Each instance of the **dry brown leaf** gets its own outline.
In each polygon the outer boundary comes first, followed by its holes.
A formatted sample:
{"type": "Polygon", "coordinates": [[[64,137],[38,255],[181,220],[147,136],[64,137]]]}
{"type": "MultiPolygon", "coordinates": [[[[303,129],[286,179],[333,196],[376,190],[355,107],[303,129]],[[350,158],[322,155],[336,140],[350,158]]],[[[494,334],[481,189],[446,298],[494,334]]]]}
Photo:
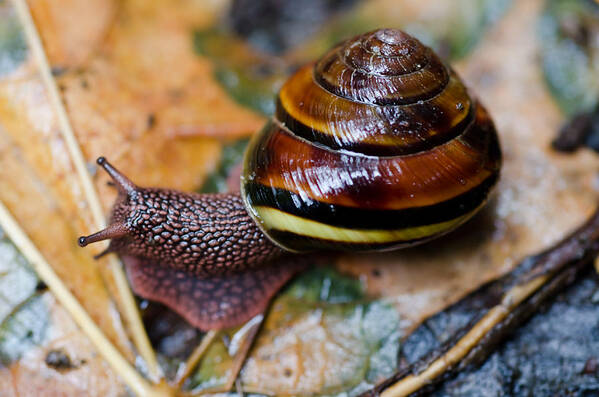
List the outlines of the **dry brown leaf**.
{"type": "Polygon", "coordinates": [[[115,130],[126,139],[134,139],[148,129],[147,119],[152,118],[151,126],[160,136],[197,135],[221,138],[247,136],[260,127],[265,122],[262,118],[234,103],[214,80],[212,74],[212,64],[193,53],[192,30],[214,22],[215,6],[189,1],[180,3],[174,8],[170,2],[152,2],[148,3],[132,1],[121,3],[118,14],[105,40],[98,48],[98,53],[83,71],[69,70],[61,80],[68,105],[82,107],[73,110],[75,129],[87,148],[103,147],[96,140],[105,135],[115,135],[115,130]],[[99,115],[105,120],[105,125],[96,124],[88,125],[86,121],[99,115]]]}
{"type": "MultiPolygon", "coordinates": [[[[213,79],[211,64],[192,52],[191,32],[194,28],[213,22],[215,11],[209,6],[204,7],[192,2],[185,2],[176,7],[167,2],[148,3],[131,1],[121,4],[116,18],[104,42],[100,45],[96,56],[91,59],[85,68],[66,72],[59,81],[75,130],[87,158],[92,159],[100,155],[106,155],[141,185],[162,185],[184,190],[195,189],[218,160],[221,146],[217,139],[246,136],[260,127],[263,122],[262,118],[234,103],[213,79]]],[[[105,204],[111,203],[114,196],[101,187],[105,204]]]]}
{"type": "Polygon", "coordinates": [[[59,5],[57,1],[45,0],[32,0],[28,2],[38,30],[44,33],[44,42],[47,55],[52,65],[59,68],[70,67],[77,67],[83,65],[93,53],[104,38],[116,15],[117,7],[117,0],[90,0],[86,1],[74,0],[61,0],[59,5]]]}

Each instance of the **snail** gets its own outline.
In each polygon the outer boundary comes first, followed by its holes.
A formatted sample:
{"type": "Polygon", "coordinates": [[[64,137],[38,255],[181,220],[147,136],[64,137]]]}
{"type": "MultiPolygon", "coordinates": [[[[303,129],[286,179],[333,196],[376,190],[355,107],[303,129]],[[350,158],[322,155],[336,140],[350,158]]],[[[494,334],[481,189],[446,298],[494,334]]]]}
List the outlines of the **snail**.
{"type": "Polygon", "coordinates": [[[201,330],[233,327],[264,311],[273,296],[302,266],[280,260],[285,255],[317,251],[373,251],[397,249],[428,241],[449,232],[468,220],[484,205],[501,172],[501,151],[495,127],[484,107],[470,95],[459,77],[429,48],[401,30],[383,29],[357,36],[334,47],[315,63],[302,67],[284,83],[276,99],[276,113],[249,143],[244,159],[240,193],[218,194],[185,193],[169,189],[137,187],[102,157],[97,162],[112,176],[119,193],[112,210],[110,227],[79,240],[80,246],[111,238],[108,250],[121,254],[133,289],[141,297],[164,303],[201,330]]]}

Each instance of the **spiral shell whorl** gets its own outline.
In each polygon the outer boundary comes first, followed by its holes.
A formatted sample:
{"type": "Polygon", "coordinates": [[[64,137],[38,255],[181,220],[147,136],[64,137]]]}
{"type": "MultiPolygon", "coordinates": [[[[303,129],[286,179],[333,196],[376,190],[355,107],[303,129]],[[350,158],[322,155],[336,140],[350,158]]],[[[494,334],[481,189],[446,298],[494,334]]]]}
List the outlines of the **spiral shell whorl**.
{"type": "Polygon", "coordinates": [[[449,77],[447,70],[438,57],[428,48],[422,45],[418,40],[398,30],[384,29],[363,35],[353,40],[347,41],[325,55],[316,65],[314,69],[315,80],[331,93],[352,100],[369,104],[386,105],[406,105],[429,99],[439,94],[447,85],[449,77]]]}
{"type": "Polygon", "coordinates": [[[412,154],[427,150],[455,138],[471,125],[475,115],[475,105],[461,81],[432,51],[417,40],[398,30],[385,29],[361,35],[342,43],[324,55],[316,64],[303,67],[285,83],[279,94],[275,117],[298,136],[335,150],[341,149],[372,156],[388,156],[412,154]]]}
{"type": "Polygon", "coordinates": [[[428,61],[429,54],[425,51],[422,51],[423,47],[416,39],[398,30],[384,29],[375,32],[365,36],[360,40],[349,43],[343,49],[342,53],[343,61],[354,66],[355,69],[360,69],[368,73],[372,73],[391,76],[412,73],[422,68],[428,61]]]}

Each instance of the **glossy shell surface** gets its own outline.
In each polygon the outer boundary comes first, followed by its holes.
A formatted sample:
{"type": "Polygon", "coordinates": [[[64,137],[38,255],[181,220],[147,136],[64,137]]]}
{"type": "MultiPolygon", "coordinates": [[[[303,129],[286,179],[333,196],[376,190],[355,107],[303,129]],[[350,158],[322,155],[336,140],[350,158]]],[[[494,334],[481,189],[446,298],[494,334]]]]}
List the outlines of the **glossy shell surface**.
{"type": "Polygon", "coordinates": [[[501,152],[495,128],[486,110],[472,98],[458,76],[428,48],[412,37],[398,30],[384,29],[358,36],[335,47],[316,63],[302,68],[287,81],[278,95],[276,114],[252,140],[246,153],[241,185],[244,202],[250,214],[267,236],[280,246],[290,251],[394,249],[423,242],[448,232],[472,217],[486,201],[499,176],[501,164],[501,152]]]}

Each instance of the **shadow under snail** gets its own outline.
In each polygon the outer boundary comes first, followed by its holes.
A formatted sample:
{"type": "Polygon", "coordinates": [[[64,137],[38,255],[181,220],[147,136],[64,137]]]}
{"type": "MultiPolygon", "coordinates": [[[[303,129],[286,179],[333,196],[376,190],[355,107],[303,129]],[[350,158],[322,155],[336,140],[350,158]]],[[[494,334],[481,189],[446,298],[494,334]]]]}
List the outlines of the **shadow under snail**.
{"type": "Polygon", "coordinates": [[[121,255],[134,291],[144,298],[164,303],[201,330],[214,330],[238,325],[265,310],[271,298],[301,267],[276,259],[288,254],[323,250],[368,251],[396,249],[422,243],[449,232],[469,219],[483,206],[498,179],[501,165],[501,152],[495,126],[483,106],[469,94],[459,77],[427,47],[401,30],[383,29],[357,36],[334,47],[317,62],[299,69],[282,87],[277,98],[276,113],[250,143],[245,154],[240,193],[220,194],[185,193],[169,189],[137,187],[103,158],[97,160],[116,182],[119,193],[111,214],[111,225],[104,230],[78,240],[81,245],[112,238],[108,250],[121,255]]]}

